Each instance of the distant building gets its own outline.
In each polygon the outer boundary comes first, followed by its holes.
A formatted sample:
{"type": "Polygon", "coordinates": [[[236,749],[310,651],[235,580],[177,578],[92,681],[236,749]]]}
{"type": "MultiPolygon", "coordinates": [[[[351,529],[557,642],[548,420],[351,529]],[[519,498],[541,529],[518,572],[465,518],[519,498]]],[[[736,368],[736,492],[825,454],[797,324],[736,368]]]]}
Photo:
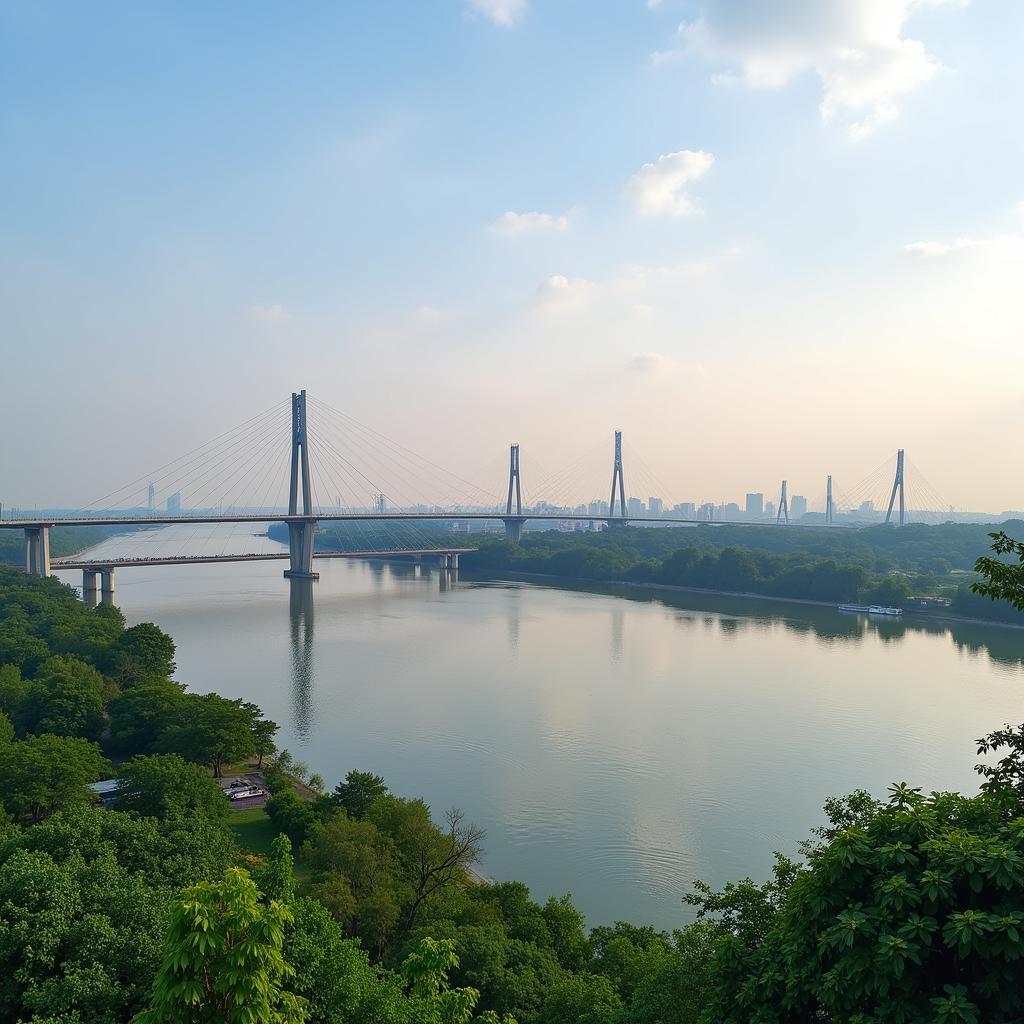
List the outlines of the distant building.
{"type": "Polygon", "coordinates": [[[627,512],[630,517],[640,517],[644,515],[645,511],[644,503],[640,499],[630,496],[627,500],[627,512]]]}
{"type": "Polygon", "coordinates": [[[755,517],[761,517],[764,513],[764,495],[760,492],[751,492],[746,494],[745,507],[745,511],[748,516],[755,517]]]}
{"type": "Polygon", "coordinates": [[[715,511],[715,519],[721,521],[734,521],[738,519],[740,515],[740,508],[738,504],[734,502],[719,504],[715,511]]]}
{"type": "Polygon", "coordinates": [[[874,505],[872,500],[868,500],[863,502],[862,502],[858,508],[858,512],[864,514],[870,514],[875,512],[874,505]]]}
{"type": "Polygon", "coordinates": [[[588,506],[588,515],[605,517],[609,515],[609,506],[608,501],[596,499],[590,502],[588,506]]]}
{"type": "Polygon", "coordinates": [[[181,494],[179,490],[167,498],[167,512],[173,514],[180,513],[181,509],[181,494]]]}
{"type": "Polygon", "coordinates": [[[148,489],[148,502],[147,506],[149,511],[151,512],[155,510],[156,496],[156,492],[154,484],[150,482],[148,489]]]}
{"type": "Polygon", "coordinates": [[[662,516],[664,508],[663,499],[652,496],[648,500],[648,511],[651,516],[662,516]]]}
{"type": "Polygon", "coordinates": [[[713,503],[703,503],[699,508],[696,518],[706,521],[713,521],[714,519],[715,508],[713,503]]]}
{"type": "Polygon", "coordinates": [[[789,510],[792,517],[797,518],[801,517],[807,513],[808,504],[805,496],[799,495],[793,495],[789,502],[789,510]]]}
{"type": "Polygon", "coordinates": [[[775,516],[775,506],[774,501],[768,500],[765,504],[764,512],[766,517],[771,518],[775,516]]]}
{"type": "Polygon", "coordinates": [[[687,519],[691,520],[696,518],[696,507],[694,503],[690,502],[683,502],[675,505],[673,511],[677,513],[682,519],[687,519]]]}

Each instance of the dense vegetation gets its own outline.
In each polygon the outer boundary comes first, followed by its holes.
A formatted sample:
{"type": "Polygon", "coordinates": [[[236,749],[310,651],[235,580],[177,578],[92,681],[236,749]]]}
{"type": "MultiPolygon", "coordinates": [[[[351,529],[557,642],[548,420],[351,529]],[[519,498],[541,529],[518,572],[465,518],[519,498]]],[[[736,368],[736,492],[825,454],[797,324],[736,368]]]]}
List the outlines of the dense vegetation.
{"type": "MultiPolygon", "coordinates": [[[[617,527],[596,532],[528,531],[517,546],[489,534],[477,533],[460,539],[480,550],[462,556],[463,569],[487,573],[519,572],[590,581],[645,583],[838,603],[855,602],[903,606],[911,595],[949,597],[955,614],[1024,624],[1024,615],[1007,604],[983,600],[969,590],[978,553],[988,545],[989,527],[975,524],[909,525],[902,528],[879,526],[856,530],[764,527],[720,524],[691,528],[617,527]]],[[[335,550],[395,547],[401,528],[346,523],[324,526],[317,534],[318,547],[335,550]]],[[[454,537],[434,532],[428,537],[410,536],[408,544],[451,545],[454,537]]]]}
{"type": "Polygon", "coordinates": [[[0,569],[0,1020],[41,1024],[160,1024],[203,1021],[350,1024],[707,1024],[771,1022],[1011,1024],[1024,1016],[1024,727],[1002,729],[981,741],[983,788],[977,796],[922,792],[899,783],[881,803],[864,792],[827,802],[827,824],[812,835],[799,862],[781,859],[767,884],[744,880],[717,892],[700,885],[689,899],[698,920],[670,934],[625,922],[589,930],[568,896],[538,904],[521,883],[478,884],[470,873],[485,837],[455,809],[437,820],[424,802],[394,795],[377,775],[353,771],[329,793],[274,747],[275,726],[252,704],[192,693],[174,680],[174,644],[154,625],[126,627],[116,608],[87,609],[62,584],[0,569]],[[266,809],[278,837],[260,857],[240,849],[215,774],[248,758],[262,758],[273,797],[266,809]],[[114,759],[121,784],[113,811],[93,807],[86,784],[108,773],[114,759]]]}

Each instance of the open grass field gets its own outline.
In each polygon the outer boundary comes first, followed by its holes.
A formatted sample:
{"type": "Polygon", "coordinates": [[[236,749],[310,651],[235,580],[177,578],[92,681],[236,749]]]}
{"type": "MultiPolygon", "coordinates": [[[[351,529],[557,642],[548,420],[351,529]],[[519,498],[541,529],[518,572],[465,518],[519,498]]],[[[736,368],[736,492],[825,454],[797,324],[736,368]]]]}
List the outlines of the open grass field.
{"type": "Polygon", "coordinates": [[[230,825],[237,835],[239,844],[245,851],[260,855],[269,855],[272,841],[277,833],[277,831],[261,806],[233,812],[229,819],[230,825]]]}

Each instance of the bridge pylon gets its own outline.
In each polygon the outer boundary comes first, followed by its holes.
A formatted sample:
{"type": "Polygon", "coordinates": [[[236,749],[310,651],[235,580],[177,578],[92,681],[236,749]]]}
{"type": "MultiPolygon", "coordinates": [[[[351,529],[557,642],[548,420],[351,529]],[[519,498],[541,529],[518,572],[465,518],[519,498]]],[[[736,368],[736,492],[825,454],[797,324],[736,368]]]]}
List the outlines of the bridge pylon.
{"type": "Polygon", "coordinates": [[[617,521],[624,522],[627,514],[624,487],[622,459],[622,431],[615,431],[614,460],[609,507],[609,525],[617,521]],[[617,518],[615,514],[615,504],[616,494],[618,492],[620,512],[617,518]]]}
{"type": "Polygon", "coordinates": [[[825,521],[826,525],[831,525],[833,521],[834,506],[833,499],[832,475],[828,473],[827,478],[825,521]]]}
{"type": "Polygon", "coordinates": [[[788,481],[784,479],[781,484],[781,495],[776,519],[777,525],[784,520],[787,525],[789,524],[788,493],[788,481]]]}
{"type": "Polygon", "coordinates": [[[312,567],[316,522],[313,516],[312,494],[309,464],[306,401],[306,390],[292,394],[292,445],[288,516],[292,517],[303,516],[302,520],[296,521],[290,518],[288,523],[289,539],[289,567],[283,574],[288,578],[317,580],[319,575],[312,567]],[[299,497],[301,485],[301,513],[299,509],[299,497]]]}
{"type": "Polygon", "coordinates": [[[885,519],[885,525],[890,524],[897,492],[899,497],[899,526],[905,525],[905,497],[904,472],[905,452],[902,448],[897,451],[897,460],[894,480],[885,519]]]}
{"type": "Polygon", "coordinates": [[[522,536],[524,520],[522,513],[521,479],[520,474],[520,447],[518,443],[510,444],[510,455],[508,493],[506,507],[506,515],[503,519],[505,530],[505,537],[507,541],[518,544],[522,536]]]}

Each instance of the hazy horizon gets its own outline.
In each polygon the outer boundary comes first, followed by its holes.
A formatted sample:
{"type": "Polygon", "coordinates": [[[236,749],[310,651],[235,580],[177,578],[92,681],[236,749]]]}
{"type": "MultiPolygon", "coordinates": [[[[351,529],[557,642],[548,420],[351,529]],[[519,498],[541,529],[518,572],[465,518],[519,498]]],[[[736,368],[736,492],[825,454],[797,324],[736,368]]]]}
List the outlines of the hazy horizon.
{"type": "Polygon", "coordinates": [[[757,0],[639,0],[620,4],[528,0],[447,0],[354,8],[108,7],[45,3],[0,8],[0,186],[4,387],[0,489],[3,506],[81,507],[303,389],[481,487],[501,491],[509,441],[550,474],[603,445],[608,480],[577,498],[608,496],[612,431],[619,428],[673,500],[740,501],[749,489],[773,499],[781,477],[814,505],[828,472],[847,491],[902,447],[941,497],[957,509],[996,512],[1024,507],[1024,480],[1008,466],[1003,444],[1019,424],[1024,368],[1024,141],[1023,6],[1010,0],[778,0],[768,18],[757,0]]]}

